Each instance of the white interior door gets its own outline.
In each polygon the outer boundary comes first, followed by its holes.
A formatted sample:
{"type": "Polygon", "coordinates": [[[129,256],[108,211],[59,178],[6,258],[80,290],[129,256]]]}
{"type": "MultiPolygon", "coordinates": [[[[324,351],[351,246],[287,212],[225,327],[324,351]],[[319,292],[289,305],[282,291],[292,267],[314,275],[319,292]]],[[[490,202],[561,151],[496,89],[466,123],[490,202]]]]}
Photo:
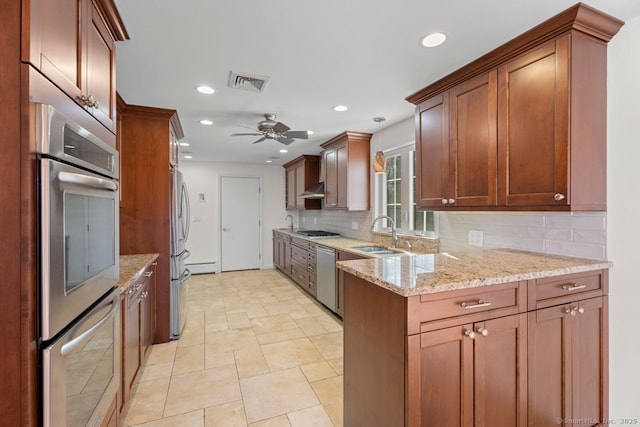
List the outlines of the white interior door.
{"type": "Polygon", "coordinates": [[[221,271],[228,271],[254,269],[260,268],[261,250],[261,216],[260,177],[223,177],[221,179],[221,257],[221,271]]]}

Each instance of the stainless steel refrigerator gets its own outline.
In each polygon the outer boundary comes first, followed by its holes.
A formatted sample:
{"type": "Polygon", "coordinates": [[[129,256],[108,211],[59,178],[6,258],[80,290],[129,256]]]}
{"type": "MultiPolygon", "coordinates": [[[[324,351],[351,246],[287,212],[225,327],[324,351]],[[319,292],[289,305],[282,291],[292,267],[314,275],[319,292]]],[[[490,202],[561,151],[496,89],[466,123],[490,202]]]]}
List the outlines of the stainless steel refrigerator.
{"type": "Polygon", "coordinates": [[[170,315],[171,339],[178,339],[181,334],[185,324],[185,309],[186,297],[188,289],[186,283],[191,274],[185,266],[185,261],[191,253],[185,247],[189,232],[190,210],[187,188],[181,172],[177,168],[171,167],[171,280],[170,315]]]}

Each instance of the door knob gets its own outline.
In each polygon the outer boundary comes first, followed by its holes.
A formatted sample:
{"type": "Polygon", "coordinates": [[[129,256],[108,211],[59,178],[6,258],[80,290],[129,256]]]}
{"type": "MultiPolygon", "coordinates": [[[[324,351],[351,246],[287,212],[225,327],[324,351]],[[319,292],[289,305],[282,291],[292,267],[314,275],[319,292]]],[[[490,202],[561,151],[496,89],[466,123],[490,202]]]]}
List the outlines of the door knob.
{"type": "Polygon", "coordinates": [[[225,227],[224,226],[223,231],[229,231],[232,229],[225,227]]]}

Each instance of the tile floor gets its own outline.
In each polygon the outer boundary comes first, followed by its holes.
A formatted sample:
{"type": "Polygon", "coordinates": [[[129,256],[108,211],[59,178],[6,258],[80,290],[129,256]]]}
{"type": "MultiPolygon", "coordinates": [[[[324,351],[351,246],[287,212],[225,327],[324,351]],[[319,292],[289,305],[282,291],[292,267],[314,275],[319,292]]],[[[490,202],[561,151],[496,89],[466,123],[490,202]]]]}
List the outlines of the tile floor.
{"type": "Polygon", "coordinates": [[[129,409],[123,420],[125,426],[188,427],[248,426],[255,427],[303,427],[343,426],[342,323],[275,269],[192,276],[189,282],[189,293],[187,301],[187,321],[181,340],[153,346],[146,366],[141,375],[129,409]]]}

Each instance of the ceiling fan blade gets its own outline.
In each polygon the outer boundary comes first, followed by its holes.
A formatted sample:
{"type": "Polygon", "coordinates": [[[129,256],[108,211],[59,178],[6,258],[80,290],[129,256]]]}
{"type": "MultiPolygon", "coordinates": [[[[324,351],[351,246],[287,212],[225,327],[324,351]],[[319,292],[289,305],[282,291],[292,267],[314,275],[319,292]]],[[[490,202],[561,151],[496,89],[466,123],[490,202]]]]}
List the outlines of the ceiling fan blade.
{"type": "Polygon", "coordinates": [[[266,137],[263,137],[259,139],[252,143],[254,144],[259,143],[267,139],[266,137]]]}
{"type": "Polygon", "coordinates": [[[281,136],[281,137],[274,138],[279,142],[286,145],[289,145],[295,141],[295,139],[289,138],[285,136],[281,136]]]}
{"type": "Polygon", "coordinates": [[[282,134],[286,137],[300,139],[308,139],[309,136],[308,131],[287,131],[282,134]]]}
{"type": "Polygon", "coordinates": [[[237,124],[235,125],[241,127],[255,131],[259,131],[254,127],[252,127],[240,124],[237,124]]]}
{"type": "Polygon", "coordinates": [[[259,136],[263,134],[261,133],[233,133],[235,134],[231,134],[231,136],[259,136]]]}
{"type": "Polygon", "coordinates": [[[289,130],[290,128],[282,123],[281,122],[277,122],[272,128],[275,133],[283,133],[289,130]]]}

